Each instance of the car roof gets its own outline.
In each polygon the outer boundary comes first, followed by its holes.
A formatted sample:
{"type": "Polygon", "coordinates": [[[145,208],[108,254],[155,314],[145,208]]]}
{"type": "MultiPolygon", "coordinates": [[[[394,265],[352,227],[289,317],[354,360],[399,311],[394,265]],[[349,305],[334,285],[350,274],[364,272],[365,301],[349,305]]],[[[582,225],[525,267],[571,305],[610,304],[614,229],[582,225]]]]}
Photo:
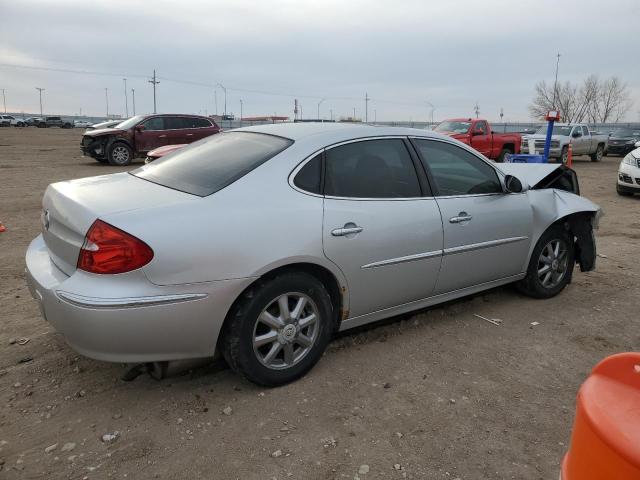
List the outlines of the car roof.
{"type": "Polygon", "coordinates": [[[380,136],[417,136],[446,139],[450,140],[450,137],[429,130],[412,128],[352,123],[309,122],[299,123],[288,123],[271,124],[239,128],[231,131],[242,131],[269,134],[288,138],[295,141],[302,140],[318,141],[329,144],[358,138],[380,136]]]}

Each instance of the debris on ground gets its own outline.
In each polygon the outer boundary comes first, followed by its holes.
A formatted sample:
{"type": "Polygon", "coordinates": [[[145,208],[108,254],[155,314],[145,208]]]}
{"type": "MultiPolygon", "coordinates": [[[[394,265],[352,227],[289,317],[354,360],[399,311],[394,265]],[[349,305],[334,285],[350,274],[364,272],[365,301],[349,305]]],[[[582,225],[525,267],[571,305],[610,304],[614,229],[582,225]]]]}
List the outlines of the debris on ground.
{"type": "Polygon", "coordinates": [[[364,464],[359,467],[358,474],[363,475],[369,473],[370,469],[368,465],[364,464]]]}
{"type": "Polygon", "coordinates": [[[535,326],[539,325],[540,323],[536,321],[532,322],[531,321],[530,325],[535,326]]]}
{"type": "Polygon", "coordinates": [[[18,363],[21,364],[30,362],[34,359],[33,358],[32,356],[27,356],[18,360],[18,363]]]}
{"type": "Polygon", "coordinates": [[[115,441],[120,435],[119,431],[114,431],[116,432],[103,434],[101,437],[102,442],[107,443],[109,443],[115,441]]]}
{"type": "Polygon", "coordinates": [[[500,319],[490,319],[485,317],[478,314],[474,314],[475,317],[482,319],[488,322],[497,326],[499,326],[502,324],[502,320],[500,319]]]}
{"type": "Polygon", "coordinates": [[[276,458],[282,456],[282,450],[279,449],[273,452],[272,451],[271,457],[276,458]]]}
{"type": "Polygon", "coordinates": [[[55,450],[58,446],[58,444],[56,443],[54,444],[49,446],[44,449],[44,452],[48,454],[55,450]]]}
{"type": "Polygon", "coordinates": [[[62,452],[68,452],[74,450],[76,446],[76,443],[70,442],[66,442],[61,449],[62,452]]]}
{"type": "Polygon", "coordinates": [[[232,415],[233,411],[232,407],[228,406],[222,410],[222,413],[228,416],[232,415]]]}

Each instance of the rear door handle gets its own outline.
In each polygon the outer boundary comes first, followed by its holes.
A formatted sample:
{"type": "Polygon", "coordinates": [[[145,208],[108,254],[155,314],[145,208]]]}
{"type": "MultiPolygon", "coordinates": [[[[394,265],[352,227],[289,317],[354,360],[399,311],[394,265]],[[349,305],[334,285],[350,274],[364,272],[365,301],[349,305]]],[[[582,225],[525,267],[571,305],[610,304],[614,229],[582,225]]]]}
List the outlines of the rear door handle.
{"type": "Polygon", "coordinates": [[[453,224],[466,222],[472,220],[473,217],[466,212],[462,211],[458,215],[451,218],[450,218],[449,222],[453,224]]]}
{"type": "Polygon", "coordinates": [[[191,133],[187,133],[186,136],[189,137],[194,135],[191,133]]]}
{"type": "Polygon", "coordinates": [[[158,138],[165,138],[168,136],[166,135],[159,135],[158,138]]]}
{"type": "Polygon", "coordinates": [[[357,234],[363,231],[363,227],[360,227],[352,223],[348,223],[342,228],[338,228],[331,231],[332,236],[346,236],[352,234],[357,234]]]}

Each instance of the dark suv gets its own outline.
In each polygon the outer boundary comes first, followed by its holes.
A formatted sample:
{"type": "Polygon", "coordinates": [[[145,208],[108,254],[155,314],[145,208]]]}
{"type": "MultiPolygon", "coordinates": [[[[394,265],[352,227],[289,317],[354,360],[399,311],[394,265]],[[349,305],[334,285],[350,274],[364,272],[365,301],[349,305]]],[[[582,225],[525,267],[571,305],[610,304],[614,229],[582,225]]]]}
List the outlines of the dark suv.
{"type": "Polygon", "coordinates": [[[54,127],[67,128],[72,128],[73,126],[72,122],[65,120],[58,116],[48,116],[39,121],[36,126],[40,128],[54,127]]]}
{"type": "Polygon", "coordinates": [[[88,131],[82,136],[81,149],[84,155],[92,157],[100,162],[121,166],[129,165],[135,157],[144,157],[148,151],[152,150],[164,145],[187,144],[220,132],[220,128],[212,119],[203,116],[172,114],[152,114],[135,116],[111,128],[88,131]]]}

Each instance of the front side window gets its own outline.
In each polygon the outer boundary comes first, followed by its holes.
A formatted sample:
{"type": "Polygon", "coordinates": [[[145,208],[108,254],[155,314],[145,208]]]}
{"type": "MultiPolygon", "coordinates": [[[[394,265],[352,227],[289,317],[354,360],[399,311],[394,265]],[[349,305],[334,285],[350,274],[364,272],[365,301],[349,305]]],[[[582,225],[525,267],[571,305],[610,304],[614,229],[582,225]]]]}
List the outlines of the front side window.
{"type": "Polygon", "coordinates": [[[432,175],[438,189],[438,196],[452,196],[476,194],[502,193],[502,188],[496,172],[491,166],[476,156],[460,147],[448,143],[432,140],[416,139],[415,143],[432,175]]]}
{"type": "Polygon", "coordinates": [[[153,117],[144,121],[142,125],[144,126],[145,130],[153,131],[156,130],[163,130],[165,129],[164,124],[164,118],[162,117],[153,117]]]}
{"type": "Polygon", "coordinates": [[[135,176],[173,189],[200,196],[208,196],[226,187],[290,146],[294,141],[282,137],[252,132],[235,132],[231,131],[208,137],[170,155],[157,160],[130,173],[135,176]]]}
{"type": "Polygon", "coordinates": [[[483,135],[486,135],[488,130],[486,122],[482,121],[477,123],[476,122],[475,130],[478,131],[482,132],[483,135]]]}
{"type": "Polygon", "coordinates": [[[412,160],[402,139],[378,139],[351,143],[328,149],[325,156],[325,194],[329,196],[357,198],[411,198],[421,196],[420,186],[412,160]]]}
{"type": "Polygon", "coordinates": [[[581,127],[578,126],[574,128],[572,135],[575,136],[582,136],[582,131],[581,127]]]}

